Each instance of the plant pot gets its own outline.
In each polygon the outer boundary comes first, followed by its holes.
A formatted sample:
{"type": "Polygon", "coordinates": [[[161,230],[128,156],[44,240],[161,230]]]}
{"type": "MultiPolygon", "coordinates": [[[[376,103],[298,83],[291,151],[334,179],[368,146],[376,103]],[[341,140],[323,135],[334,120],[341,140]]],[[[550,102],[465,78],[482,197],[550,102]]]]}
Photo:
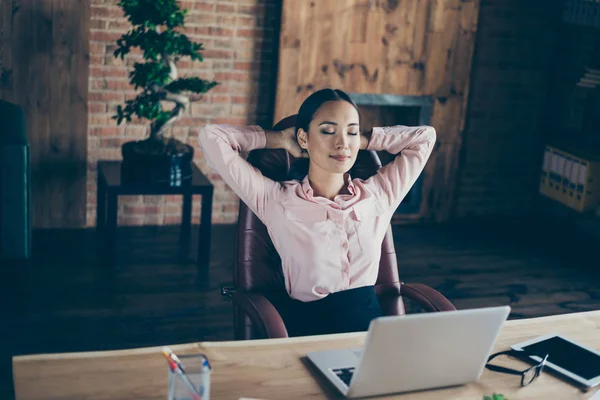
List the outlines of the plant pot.
{"type": "Polygon", "coordinates": [[[191,178],[192,172],[191,165],[194,153],[194,148],[176,139],[169,139],[165,141],[150,139],[145,139],[147,140],[127,142],[122,145],[122,154],[123,158],[122,175],[127,180],[139,182],[148,182],[165,183],[174,186],[179,186],[185,181],[191,178]]]}

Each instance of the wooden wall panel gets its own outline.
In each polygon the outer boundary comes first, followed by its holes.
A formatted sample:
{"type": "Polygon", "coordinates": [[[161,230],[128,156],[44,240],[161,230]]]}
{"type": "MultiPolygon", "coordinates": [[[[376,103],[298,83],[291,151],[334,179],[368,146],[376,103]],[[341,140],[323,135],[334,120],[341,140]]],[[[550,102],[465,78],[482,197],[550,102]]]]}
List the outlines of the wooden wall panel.
{"type": "Polygon", "coordinates": [[[31,144],[33,217],[33,227],[80,227],[85,225],[87,136],[87,108],[90,17],[90,0],[2,0],[0,34],[2,35],[0,61],[12,71],[10,79],[2,84],[0,94],[3,98],[16,103],[24,108],[28,126],[28,136],[31,144]]]}
{"type": "MultiPolygon", "coordinates": [[[[304,99],[313,92],[324,87],[333,87],[356,93],[434,96],[435,101],[431,123],[438,131],[438,145],[425,170],[423,203],[418,218],[428,218],[440,221],[447,220],[451,210],[469,86],[471,63],[478,18],[479,0],[283,0],[278,79],[276,99],[275,121],[296,112],[304,99]]],[[[414,214],[406,219],[415,220],[414,214]]]]}

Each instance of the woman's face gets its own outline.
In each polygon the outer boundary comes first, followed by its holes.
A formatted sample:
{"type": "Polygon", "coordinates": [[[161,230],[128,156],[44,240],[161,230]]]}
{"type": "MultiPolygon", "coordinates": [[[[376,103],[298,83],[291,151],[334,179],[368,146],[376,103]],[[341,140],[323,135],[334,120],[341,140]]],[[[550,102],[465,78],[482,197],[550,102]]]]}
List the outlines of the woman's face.
{"type": "Polygon", "coordinates": [[[308,134],[301,128],[298,132],[298,141],[301,147],[307,150],[310,158],[310,168],[318,168],[331,173],[345,173],[351,169],[356,160],[360,145],[359,116],[357,110],[349,103],[345,101],[330,101],[322,104],[320,108],[316,111],[310,124],[308,134]]]}

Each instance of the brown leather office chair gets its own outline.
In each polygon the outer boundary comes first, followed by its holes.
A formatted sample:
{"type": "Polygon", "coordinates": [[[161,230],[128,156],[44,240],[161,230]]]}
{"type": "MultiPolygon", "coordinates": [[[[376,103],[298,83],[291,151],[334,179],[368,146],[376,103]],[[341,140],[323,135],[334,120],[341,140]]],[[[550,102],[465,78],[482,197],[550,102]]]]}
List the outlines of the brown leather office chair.
{"type": "MultiPolygon", "coordinates": [[[[285,291],[284,280],[281,267],[281,261],[269,237],[265,226],[241,200],[237,228],[237,245],[233,279],[235,287],[230,292],[233,301],[235,338],[239,340],[248,339],[289,337],[282,319],[265,294],[285,291]]],[[[403,297],[413,300],[426,311],[447,311],[456,310],[452,303],[437,291],[423,284],[404,284],[399,279],[395,250],[390,226],[382,244],[382,250],[379,273],[375,288],[384,315],[401,315],[405,313],[403,297]]],[[[284,150],[265,150],[252,151],[247,160],[266,176],[277,181],[286,180],[294,163],[301,161],[295,159],[284,150]]],[[[375,151],[361,151],[350,176],[366,179],[377,171],[382,165],[375,151]]],[[[281,130],[295,125],[295,115],[285,118],[272,129],[281,130]]]]}

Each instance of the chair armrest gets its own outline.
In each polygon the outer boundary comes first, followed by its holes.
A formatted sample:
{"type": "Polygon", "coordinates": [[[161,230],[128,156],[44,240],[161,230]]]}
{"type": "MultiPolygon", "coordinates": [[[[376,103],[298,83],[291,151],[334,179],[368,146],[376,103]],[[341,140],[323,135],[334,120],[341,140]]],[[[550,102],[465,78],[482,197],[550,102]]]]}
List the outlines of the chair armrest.
{"type": "Polygon", "coordinates": [[[387,316],[402,315],[405,313],[404,305],[400,293],[400,288],[401,284],[398,280],[397,282],[388,282],[375,285],[375,290],[383,315],[387,316]]]}
{"type": "Polygon", "coordinates": [[[238,307],[240,311],[246,314],[252,322],[254,327],[260,332],[260,335],[266,338],[287,338],[288,334],[284,323],[279,313],[268,299],[262,295],[257,293],[236,291],[232,297],[233,304],[238,307]]]}
{"type": "Polygon", "coordinates": [[[426,285],[417,283],[413,284],[406,284],[402,283],[400,287],[400,292],[401,296],[412,300],[419,304],[424,310],[429,312],[446,311],[455,311],[456,309],[454,305],[449,300],[436,290],[426,285]]]}

